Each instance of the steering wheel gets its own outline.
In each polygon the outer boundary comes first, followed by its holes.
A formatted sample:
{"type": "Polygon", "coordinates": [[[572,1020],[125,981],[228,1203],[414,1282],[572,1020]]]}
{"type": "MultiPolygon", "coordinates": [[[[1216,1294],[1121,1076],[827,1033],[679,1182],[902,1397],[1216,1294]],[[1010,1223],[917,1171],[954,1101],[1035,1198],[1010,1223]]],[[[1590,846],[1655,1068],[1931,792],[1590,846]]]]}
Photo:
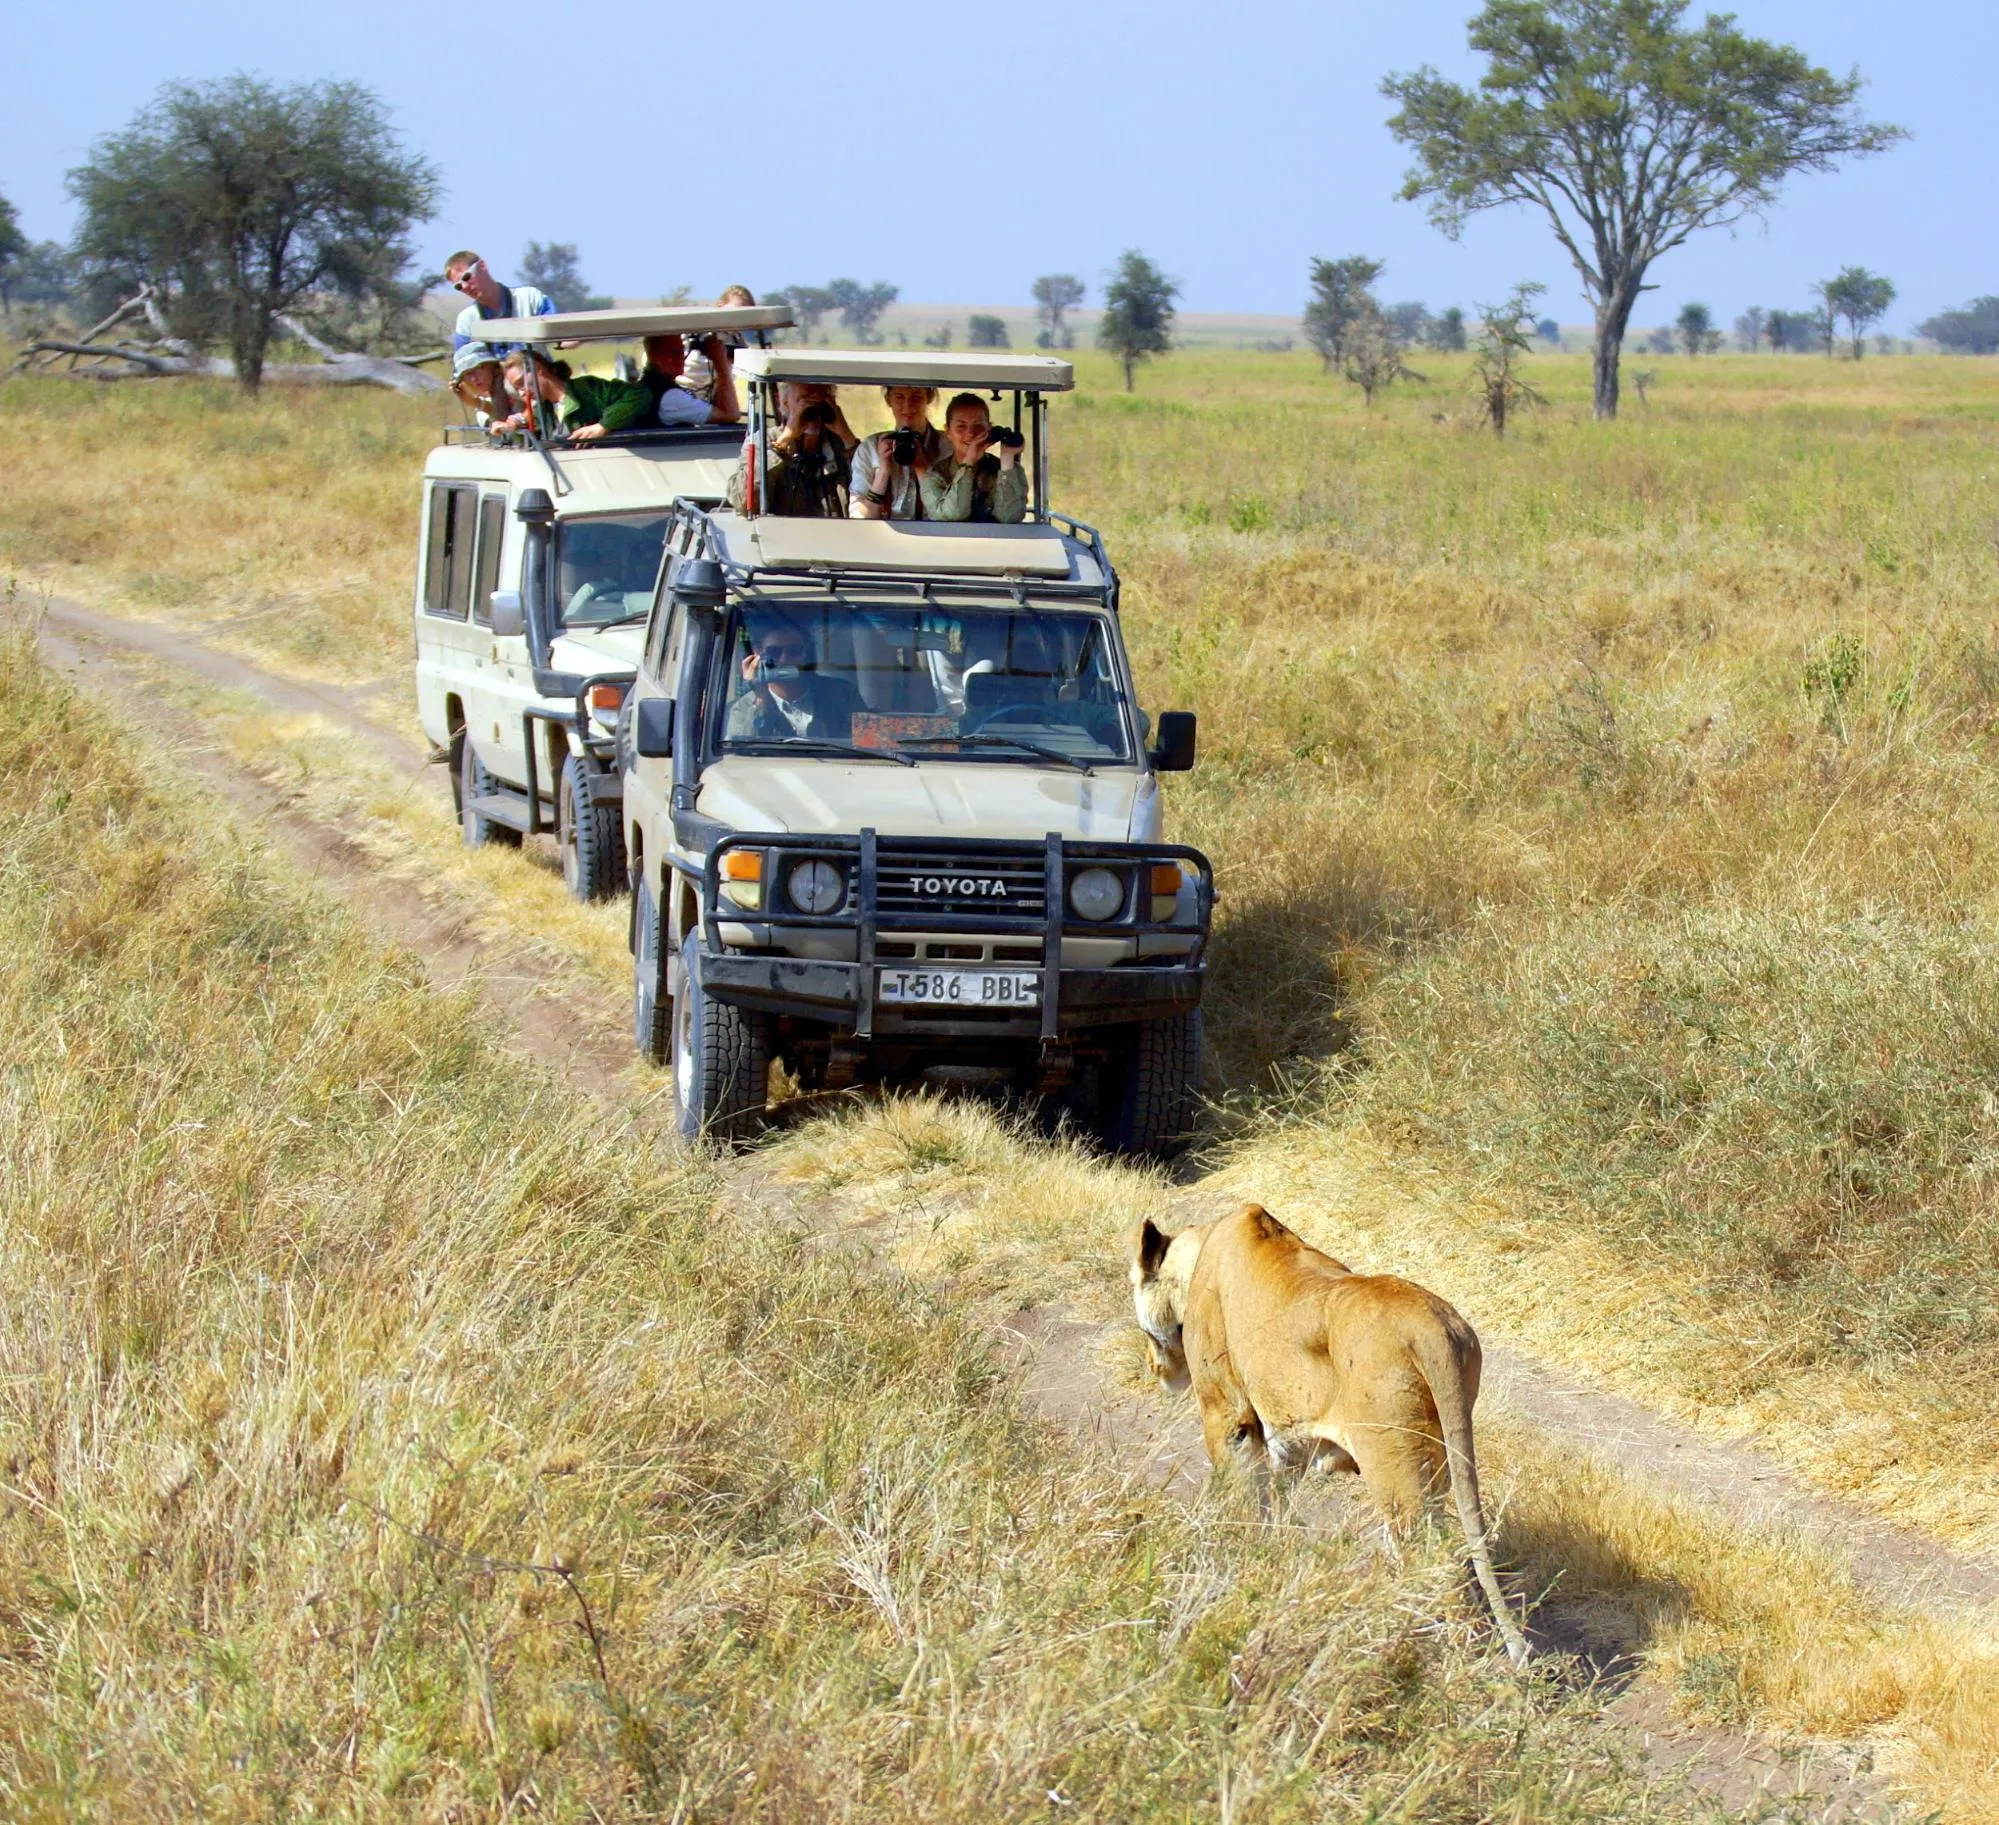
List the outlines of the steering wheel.
{"type": "Polygon", "coordinates": [[[979,720],[963,729],[965,734],[979,733],[996,724],[1008,722],[1046,722],[1045,706],[1025,702],[998,705],[983,715],[979,720]]]}

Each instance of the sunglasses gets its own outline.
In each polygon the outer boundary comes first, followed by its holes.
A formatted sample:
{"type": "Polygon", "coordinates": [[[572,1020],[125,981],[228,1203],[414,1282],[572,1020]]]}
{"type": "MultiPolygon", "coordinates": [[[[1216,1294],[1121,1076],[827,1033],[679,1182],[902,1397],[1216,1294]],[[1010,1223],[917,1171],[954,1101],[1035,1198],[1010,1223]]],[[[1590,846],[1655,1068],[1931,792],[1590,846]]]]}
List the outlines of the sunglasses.
{"type": "Polygon", "coordinates": [[[470,289],[475,276],[483,270],[484,261],[478,261],[467,267],[451,282],[453,288],[463,291],[470,289]]]}
{"type": "Polygon", "coordinates": [[[757,649],[757,656],[761,664],[772,665],[790,665],[801,664],[807,659],[807,650],[801,646],[779,645],[766,645],[757,649]]]}

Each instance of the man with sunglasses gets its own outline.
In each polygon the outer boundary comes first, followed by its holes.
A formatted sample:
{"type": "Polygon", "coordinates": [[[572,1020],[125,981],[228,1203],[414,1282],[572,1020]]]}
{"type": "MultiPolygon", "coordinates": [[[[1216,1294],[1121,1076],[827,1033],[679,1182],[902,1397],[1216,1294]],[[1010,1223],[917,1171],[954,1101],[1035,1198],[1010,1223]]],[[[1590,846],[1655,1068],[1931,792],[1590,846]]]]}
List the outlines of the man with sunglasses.
{"type": "Polygon", "coordinates": [[[779,742],[795,739],[846,741],[851,738],[852,718],[860,703],[857,691],[847,680],[815,671],[808,631],[788,616],[766,611],[746,618],[746,651],[739,666],[744,688],[729,708],[724,735],[730,741],[779,742]]]}
{"type": "Polygon", "coordinates": [[[480,333],[481,322],[494,318],[552,315],[555,302],[534,286],[502,286],[476,251],[462,250],[449,256],[443,270],[448,283],[469,299],[454,325],[452,366],[453,388],[463,402],[493,419],[505,418],[511,409],[502,394],[501,363],[521,344],[487,342],[480,333]]]}

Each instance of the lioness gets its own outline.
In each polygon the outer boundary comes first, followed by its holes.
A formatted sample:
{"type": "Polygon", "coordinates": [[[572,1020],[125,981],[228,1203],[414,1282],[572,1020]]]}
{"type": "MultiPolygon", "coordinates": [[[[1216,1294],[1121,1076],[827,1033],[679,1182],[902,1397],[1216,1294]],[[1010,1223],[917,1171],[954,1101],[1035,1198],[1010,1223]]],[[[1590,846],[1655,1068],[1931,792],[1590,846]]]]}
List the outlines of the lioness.
{"type": "Polygon", "coordinates": [[[1137,1232],[1131,1274],[1135,1305],[1154,1373],[1170,1388],[1194,1387],[1210,1461],[1221,1467],[1236,1448],[1276,1469],[1302,1468],[1314,1459],[1360,1474],[1393,1533],[1404,1533],[1448,1482],[1476,1572],[1511,1660],[1523,1664],[1529,1651],[1495,1576],[1479,1493],[1471,1421],[1481,1370],[1481,1349],[1472,1328],[1448,1303],[1411,1282],[1388,1276],[1363,1276],[1310,1246],[1258,1205],[1247,1205],[1227,1218],[1167,1237],[1148,1219],[1137,1232]]]}

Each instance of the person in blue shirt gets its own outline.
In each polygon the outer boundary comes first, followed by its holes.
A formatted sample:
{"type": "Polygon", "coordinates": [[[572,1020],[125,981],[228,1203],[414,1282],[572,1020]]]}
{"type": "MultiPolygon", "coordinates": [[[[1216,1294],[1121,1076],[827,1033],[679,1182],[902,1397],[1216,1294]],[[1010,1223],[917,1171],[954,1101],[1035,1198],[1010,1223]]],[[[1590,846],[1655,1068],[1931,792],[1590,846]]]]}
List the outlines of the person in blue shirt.
{"type": "Polygon", "coordinates": [[[501,364],[521,344],[487,341],[480,332],[484,321],[498,318],[552,315],[555,303],[536,287],[501,285],[477,252],[462,250],[451,255],[443,268],[447,281],[469,300],[458,316],[452,340],[453,389],[467,406],[493,420],[507,417],[511,408],[502,391],[501,364]]]}

